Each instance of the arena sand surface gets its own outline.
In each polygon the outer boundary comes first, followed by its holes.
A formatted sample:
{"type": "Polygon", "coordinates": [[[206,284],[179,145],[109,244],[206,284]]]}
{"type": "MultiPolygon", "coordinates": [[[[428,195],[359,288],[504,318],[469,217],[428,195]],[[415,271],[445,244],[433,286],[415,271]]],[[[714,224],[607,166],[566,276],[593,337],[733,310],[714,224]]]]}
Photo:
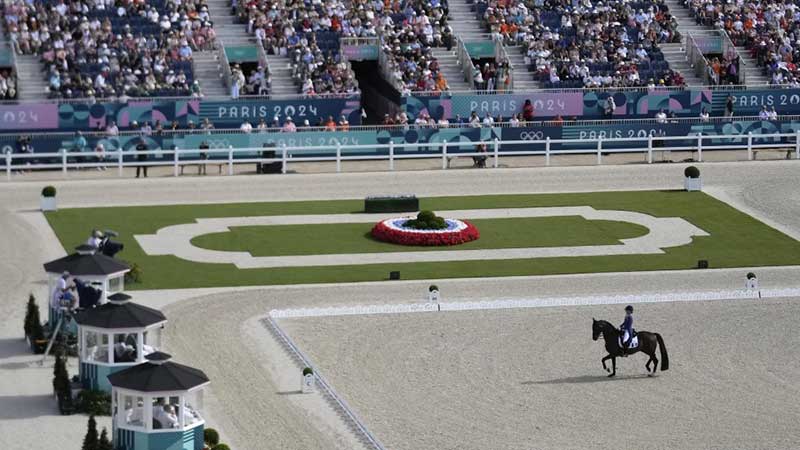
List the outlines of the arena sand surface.
{"type": "MultiPolygon", "coordinates": [[[[401,282],[324,286],[305,286],[229,291],[136,292],[139,302],[165,308],[169,321],[164,349],[180,362],[202,368],[213,379],[205,409],[210,425],[221,428],[225,439],[235,450],[355,448],[350,438],[342,433],[343,424],[329,421],[319,404],[291,394],[300,382],[292,379],[297,369],[280,349],[270,348],[271,335],[253,320],[273,308],[417,301],[429,282],[401,282]]],[[[685,165],[579,167],[421,172],[187,178],[55,181],[60,207],[352,198],[373,194],[451,195],[649,189],[679,189],[685,165]]],[[[40,368],[22,341],[22,324],[28,292],[34,292],[42,305],[48,294],[41,264],[65,254],[37,208],[43,182],[0,183],[0,284],[5,289],[0,299],[0,425],[0,448],[79,450],[85,430],[86,416],[59,416],[52,395],[52,360],[40,368]]],[[[447,299],[507,296],[579,295],[589,293],[621,293],[648,290],[701,290],[742,286],[740,271],[712,271],[666,274],[616,274],[470,280],[436,280],[447,299]]],[[[797,161],[701,164],[706,191],[795,237],[800,239],[800,192],[797,188],[797,161]]],[[[797,285],[799,268],[760,269],[758,274],[763,284],[773,287],[797,285]]],[[[682,319],[663,329],[670,346],[683,325],[682,319]]],[[[773,351],[762,339],[749,357],[758,358],[773,351]]],[[[755,393],[765,405],[773,399],[768,389],[755,393]]],[[[706,448],[714,443],[699,437],[697,448],[706,448]]],[[[779,336],[778,345],[789,338],[789,332],[779,336]]],[[[563,376],[585,376],[587,370],[563,376]]],[[[669,396],[659,400],[676,406],[669,396]]],[[[625,388],[640,381],[635,379],[623,384],[625,388]]],[[[626,441],[622,433],[614,446],[626,441]]],[[[589,332],[581,328],[581,340],[589,332]]],[[[783,360],[797,355],[781,354],[783,360]]],[[[659,382],[675,375],[669,372],[659,382]]]]}
{"type": "Polygon", "coordinates": [[[591,317],[621,320],[621,305],[581,307],[284,319],[279,322],[387,448],[395,450],[566,449],[646,448],[651,449],[721,449],[796,448],[800,439],[800,389],[795,381],[800,373],[800,334],[795,332],[800,305],[796,299],[762,301],[723,301],[671,304],[647,304],[637,308],[638,328],[663,333],[672,366],[652,379],[645,376],[646,355],[640,354],[618,359],[618,378],[608,379],[599,362],[605,354],[602,341],[591,341],[591,317]]]}

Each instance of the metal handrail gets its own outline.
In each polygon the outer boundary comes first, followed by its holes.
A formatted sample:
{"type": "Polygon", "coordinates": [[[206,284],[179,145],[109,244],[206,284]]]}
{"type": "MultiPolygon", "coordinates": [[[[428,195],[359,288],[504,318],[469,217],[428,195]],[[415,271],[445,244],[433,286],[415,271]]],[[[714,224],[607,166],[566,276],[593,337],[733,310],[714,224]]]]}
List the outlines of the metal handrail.
{"type": "Polygon", "coordinates": [[[225,50],[225,46],[223,41],[219,38],[219,50],[218,48],[219,56],[219,60],[221,65],[222,73],[223,83],[229,93],[231,92],[232,74],[229,61],[225,50]]]}
{"type": "Polygon", "coordinates": [[[460,37],[456,37],[456,45],[458,60],[463,72],[465,81],[472,87],[474,87],[474,78],[475,66],[466,48],[464,41],[460,37]]]}
{"type": "Polygon", "coordinates": [[[705,83],[710,83],[709,71],[710,63],[704,55],[702,50],[697,43],[694,38],[690,33],[687,33],[687,46],[686,51],[687,57],[697,76],[705,83]]]}

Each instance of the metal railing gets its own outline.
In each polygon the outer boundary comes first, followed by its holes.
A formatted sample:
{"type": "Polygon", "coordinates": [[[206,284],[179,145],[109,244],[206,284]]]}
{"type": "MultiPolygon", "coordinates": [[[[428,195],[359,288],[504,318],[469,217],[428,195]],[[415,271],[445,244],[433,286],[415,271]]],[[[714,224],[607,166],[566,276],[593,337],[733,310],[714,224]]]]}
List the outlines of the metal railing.
{"type": "Polygon", "coordinates": [[[342,171],[342,163],[349,161],[385,161],[390,171],[395,171],[395,162],[403,160],[441,160],[441,169],[448,169],[452,159],[460,157],[492,159],[491,167],[498,168],[500,157],[539,156],[545,157],[545,166],[551,166],[551,157],[566,155],[596,155],[596,164],[601,165],[607,154],[642,154],[646,163],[653,163],[653,153],[676,151],[697,153],[697,162],[703,162],[703,151],[747,151],[747,160],[753,160],[756,152],[762,150],[784,150],[788,158],[793,152],[796,159],[800,159],[800,133],[786,133],[709,136],[700,134],[684,136],[657,136],[652,130],[648,135],[625,138],[605,138],[597,133],[578,139],[543,139],[501,141],[496,139],[470,143],[462,142],[395,143],[391,141],[387,144],[300,146],[280,146],[275,149],[277,157],[252,157],[263,153],[264,148],[191,149],[155,150],[131,152],[119,150],[105,153],[105,159],[101,160],[93,153],[71,153],[65,150],[57,153],[13,154],[7,153],[0,166],[10,182],[14,171],[43,170],[60,170],[65,177],[70,169],[117,168],[119,177],[123,177],[125,167],[173,167],[173,176],[179,176],[182,167],[216,165],[227,168],[227,175],[234,175],[234,164],[251,163],[280,163],[281,173],[286,174],[290,164],[305,163],[334,162],[337,173],[342,171]],[[463,151],[464,146],[470,148],[483,142],[491,148],[489,152],[475,151],[463,151]],[[151,155],[162,159],[141,161],[130,159],[142,155],[151,155]],[[73,160],[78,158],[95,159],[91,162],[73,160]],[[211,159],[200,158],[201,152],[207,154],[211,159]],[[629,147],[612,148],[614,144],[629,147]]]}
{"type": "MultiPolygon", "coordinates": [[[[232,73],[229,61],[225,50],[225,46],[223,40],[218,40],[219,44],[218,52],[219,60],[222,72],[223,83],[228,93],[231,93],[232,73]]],[[[230,99],[230,97],[228,96],[225,98],[230,99]]]]}
{"type": "Polygon", "coordinates": [[[745,59],[741,58],[735,46],[730,39],[729,35],[723,30],[717,30],[722,41],[722,48],[723,54],[730,62],[738,59],[739,65],[737,74],[738,80],[738,84],[745,85],[746,83],[746,64],[745,59]]]}
{"type": "Polygon", "coordinates": [[[471,88],[475,86],[474,82],[475,68],[474,64],[467,50],[464,42],[460,37],[456,37],[456,46],[458,61],[464,75],[464,78],[471,88]]]}
{"type": "Polygon", "coordinates": [[[694,69],[695,75],[701,79],[704,84],[711,84],[712,82],[709,71],[710,67],[710,63],[704,55],[703,50],[698,44],[691,34],[687,34],[686,47],[686,52],[687,58],[690,64],[694,69]]]}

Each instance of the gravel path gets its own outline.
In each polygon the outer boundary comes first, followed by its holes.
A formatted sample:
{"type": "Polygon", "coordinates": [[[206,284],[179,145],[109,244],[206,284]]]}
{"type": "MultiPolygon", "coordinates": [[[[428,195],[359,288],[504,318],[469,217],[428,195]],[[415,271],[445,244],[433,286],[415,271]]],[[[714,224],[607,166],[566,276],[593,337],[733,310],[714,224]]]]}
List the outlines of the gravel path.
{"type": "Polygon", "coordinates": [[[545,247],[463,250],[440,250],[434,251],[353,253],[254,257],[248,252],[214,250],[197,247],[190,241],[196,237],[211,233],[230,232],[230,227],[241,226],[259,226],[316,223],[367,223],[385,219],[387,214],[351,214],[205,218],[198,219],[193,223],[174,225],[162,228],[152,235],[135,235],[136,240],[148,255],[173,255],[186,260],[205,263],[230,263],[241,269],[272,267],[294,267],[442,261],[493,260],[549,257],[648,254],[661,254],[665,248],[691,244],[693,236],[709,236],[706,232],[679,217],[659,218],[642,213],[627,211],[597,210],[587,206],[576,207],[554,207],[464,210],[445,211],[443,216],[459,219],[518,218],[539,217],[580,216],[587,220],[601,220],[633,223],[647,228],[649,232],[643,236],[619,240],[620,244],[555,247],[545,247]]]}
{"type": "MultiPolygon", "coordinates": [[[[222,293],[218,290],[200,290],[187,293],[142,293],[142,297],[160,306],[176,301],[165,310],[169,320],[165,350],[175,355],[176,360],[203,368],[212,378],[207,415],[212,426],[219,426],[236,449],[263,450],[265,441],[273,448],[319,449],[352,448],[342,424],[315,408],[312,401],[281,392],[291,391],[292,377],[282,371],[295,372],[280,349],[263,348],[269,340],[253,326],[252,319],[275,307],[355,303],[397,302],[422,299],[428,281],[242,290],[235,293],[222,293]]],[[[673,189],[681,187],[683,165],[619,166],[465,171],[223,177],[133,180],[56,181],[60,207],[350,198],[414,191],[418,196],[505,193],[564,192],[645,189],[673,189]]],[[[3,232],[0,242],[0,283],[4,288],[0,309],[4,319],[0,325],[0,447],[19,449],[59,448],[77,450],[85,433],[85,416],[60,417],[50,396],[52,367],[35,365],[36,358],[26,352],[21,335],[25,300],[31,291],[42,301],[47,295],[41,264],[64,254],[35,208],[44,182],[0,183],[0,222],[3,232]]],[[[502,297],[624,292],[642,290],[678,290],[741,287],[743,270],[713,270],[698,272],[615,274],[469,280],[437,280],[445,298],[502,297]]],[[[800,193],[796,187],[798,164],[794,161],[700,164],[708,191],[796,237],[800,236],[800,193]]],[[[800,272],[797,268],[757,269],[763,286],[794,286],[800,272]]],[[[761,341],[753,356],[770,355],[771,349],[761,341]]],[[[751,315],[735,313],[729,320],[749,320],[751,315]]],[[[774,396],[765,393],[762,401],[771,402],[774,396]]],[[[580,330],[580,338],[588,337],[588,331],[580,330]]]]}

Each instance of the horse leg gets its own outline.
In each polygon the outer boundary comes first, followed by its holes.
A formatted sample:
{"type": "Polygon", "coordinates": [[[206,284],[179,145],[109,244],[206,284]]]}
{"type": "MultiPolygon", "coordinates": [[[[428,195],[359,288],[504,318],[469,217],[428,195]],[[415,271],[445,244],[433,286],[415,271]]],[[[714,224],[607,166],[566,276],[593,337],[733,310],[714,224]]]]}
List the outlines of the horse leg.
{"type": "Polygon", "coordinates": [[[608,372],[610,372],[610,370],[606,365],[606,361],[609,359],[611,359],[611,355],[609,354],[601,360],[603,368],[608,372]]]}
{"type": "Polygon", "coordinates": [[[612,367],[613,371],[608,375],[609,378],[614,377],[616,373],[616,357],[613,357],[612,355],[611,359],[612,363],[612,367]]]}

